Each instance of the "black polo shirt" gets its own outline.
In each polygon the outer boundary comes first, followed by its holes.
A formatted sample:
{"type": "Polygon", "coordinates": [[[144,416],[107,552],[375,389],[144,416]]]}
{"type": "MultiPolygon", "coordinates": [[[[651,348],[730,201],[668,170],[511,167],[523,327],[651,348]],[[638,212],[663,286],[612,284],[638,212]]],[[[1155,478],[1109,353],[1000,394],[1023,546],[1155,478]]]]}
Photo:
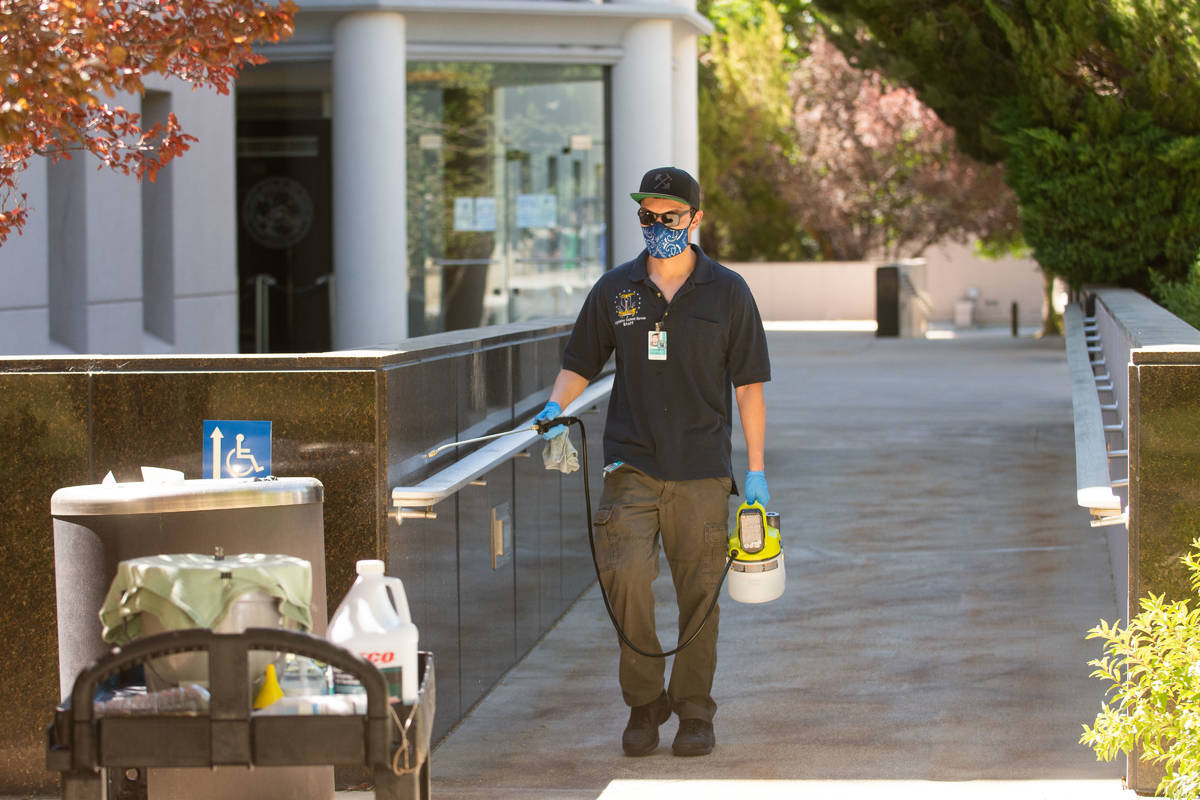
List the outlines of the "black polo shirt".
{"type": "Polygon", "coordinates": [[[647,274],[647,252],[601,276],[589,293],[564,351],[563,367],[591,380],[596,376],[615,350],[616,369],[604,436],[604,462],[622,461],[662,480],[688,480],[731,476],[732,387],[771,380],[766,338],[757,306],[743,277],[707,257],[698,247],[691,245],[697,257],[695,269],[668,304],[647,274]],[[667,333],[666,360],[650,360],[649,335],[657,326],[667,333]]]}

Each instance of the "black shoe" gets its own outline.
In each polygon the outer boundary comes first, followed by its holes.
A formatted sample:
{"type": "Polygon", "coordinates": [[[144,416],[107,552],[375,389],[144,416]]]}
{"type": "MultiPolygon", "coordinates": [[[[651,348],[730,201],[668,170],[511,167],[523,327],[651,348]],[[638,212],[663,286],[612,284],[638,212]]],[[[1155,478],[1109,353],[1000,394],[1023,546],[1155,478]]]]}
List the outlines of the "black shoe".
{"type": "Polygon", "coordinates": [[[691,718],[680,720],[680,726],[672,746],[674,756],[698,756],[710,754],[715,746],[715,736],[712,724],[709,720],[691,718]]]}
{"type": "Polygon", "coordinates": [[[629,720],[622,736],[622,745],[624,753],[629,756],[642,756],[650,754],[657,748],[659,741],[658,729],[671,715],[671,705],[668,697],[664,691],[658,698],[648,704],[632,707],[629,720]]]}

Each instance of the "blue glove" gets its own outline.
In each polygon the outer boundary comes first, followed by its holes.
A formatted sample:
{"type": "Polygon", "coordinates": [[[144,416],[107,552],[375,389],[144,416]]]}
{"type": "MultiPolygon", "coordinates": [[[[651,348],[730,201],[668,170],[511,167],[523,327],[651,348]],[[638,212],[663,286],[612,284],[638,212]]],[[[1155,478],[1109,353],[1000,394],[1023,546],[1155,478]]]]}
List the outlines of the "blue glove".
{"type": "MultiPolygon", "coordinates": [[[[534,419],[535,423],[540,421],[553,419],[562,416],[562,408],[557,402],[549,401],[538,415],[534,419]]],[[[541,435],[543,439],[548,441],[565,432],[567,428],[563,425],[557,425],[541,435]]]]}
{"type": "Polygon", "coordinates": [[[771,499],[764,471],[747,471],[745,476],[744,495],[747,503],[751,504],[756,502],[766,507],[771,499]]]}

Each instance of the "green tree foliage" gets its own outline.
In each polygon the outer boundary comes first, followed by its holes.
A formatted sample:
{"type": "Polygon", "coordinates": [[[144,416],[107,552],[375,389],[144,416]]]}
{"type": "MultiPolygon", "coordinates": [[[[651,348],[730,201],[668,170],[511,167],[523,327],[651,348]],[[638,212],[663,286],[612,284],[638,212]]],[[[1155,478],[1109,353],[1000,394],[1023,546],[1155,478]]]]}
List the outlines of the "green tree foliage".
{"type": "Polygon", "coordinates": [[[1148,289],[1151,269],[1170,282],[1183,278],[1200,250],[1200,215],[1196,211],[1200,121],[1200,4],[1185,0],[927,0],[915,4],[876,0],[814,0],[837,43],[852,59],[911,85],[922,99],[959,133],[959,146],[980,159],[1009,162],[1008,176],[1020,202],[1026,238],[1042,266],[1077,287],[1086,282],[1115,282],[1148,289]]]}
{"type": "Polygon", "coordinates": [[[1117,127],[1124,111],[1136,109],[1150,112],[1154,123],[1181,134],[1200,130],[1200,41],[1195,32],[1200,20],[1200,6],[1190,0],[928,0],[917,3],[896,3],[891,0],[813,0],[835,42],[857,65],[877,69],[915,89],[920,97],[959,133],[960,147],[982,161],[1004,160],[1009,152],[1008,136],[1019,126],[1065,127],[1084,122],[1100,129],[1117,127]]]}
{"type": "Polygon", "coordinates": [[[1153,293],[1156,299],[1167,309],[1194,327],[1200,328],[1200,256],[1192,265],[1186,278],[1176,281],[1165,279],[1160,273],[1152,271],[1150,277],[1153,293]]]}
{"type": "Polygon", "coordinates": [[[703,6],[718,30],[707,42],[702,59],[700,103],[701,171],[706,189],[705,249],[726,260],[773,260],[894,258],[916,256],[931,243],[947,238],[985,237],[1009,243],[1019,235],[1014,201],[997,168],[984,166],[956,152],[953,133],[905,87],[853,67],[829,44],[809,14],[809,1],[714,0],[703,6]]]}
{"type": "Polygon", "coordinates": [[[890,0],[814,0],[831,39],[857,67],[881,71],[895,81],[908,86],[958,134],[958,147],[973,157],[990,164],[1002,160],[1007,150],[992,122],[1005,99],[1018,94],[1020,77],[1004,34],[992,20],[984,3],[977,0],[925,0],[919,3],[897,3],[890,0]]]}
{"type": "Polygon", "coordinates": [[[1181,277],[1195,258],[1200,241],[1200,194],[1196,190],[1200,163],[1194,155],[1200,139],[1178,137],[1151,122],[1147,114],[1126,113],[1115,130],[1100,133],[1078,126],[1065,133],[1050,127],[1025,128],[1012,135],[1013,146],[1008,163],[1009,178],[1021,198],[1025,234],[1040,261],[1075,288],[1087,283],[1119,284],[1149,292],[1152,271],[1173,280],[1181,277]]]}
{"type": "Polygon", "coordinates": [[[794,146],[788,134],[790,124],[788,84],[794,58],[781,16],[773,4],[748,0],[715,1],[704,5],[718,32],[709,38],[701,60],[699,108],[700,140],[700,171],[704,181],[707,218],[703,233],[705,248],[717,257],[731,259],[807,260],[816,256],[816,248],[779,190],[792,170],[794,146]]]}

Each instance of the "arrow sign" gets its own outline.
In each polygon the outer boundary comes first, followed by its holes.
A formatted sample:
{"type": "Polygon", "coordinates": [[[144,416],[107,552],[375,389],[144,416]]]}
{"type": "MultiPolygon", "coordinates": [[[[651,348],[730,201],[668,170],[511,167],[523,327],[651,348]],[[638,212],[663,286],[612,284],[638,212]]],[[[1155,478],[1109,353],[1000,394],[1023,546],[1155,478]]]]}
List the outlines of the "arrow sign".
{"type": "Polygon", "coordinates": [[[213,430],[208,438],[211,439],[212,448],[211,467],[205,474],[206,478],[221,475],[221,455],[222,449],[221,444],[223,437],[219,427],[214,426],[213,430]]]}

